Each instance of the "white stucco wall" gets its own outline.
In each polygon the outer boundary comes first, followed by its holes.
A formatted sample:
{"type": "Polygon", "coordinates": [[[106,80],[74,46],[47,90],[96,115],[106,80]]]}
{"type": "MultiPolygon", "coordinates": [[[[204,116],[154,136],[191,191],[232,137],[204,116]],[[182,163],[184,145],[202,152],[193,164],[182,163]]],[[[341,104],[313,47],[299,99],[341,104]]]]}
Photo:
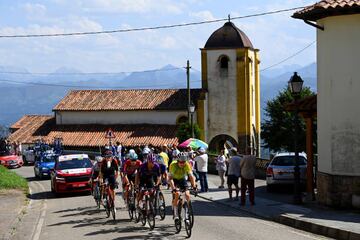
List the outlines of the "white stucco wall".
{"type": "MultiPolygon", "coordinates": [[[[178,117],[182,115],[187,116],[187,111],[67,111],[56,112],[56,123],[59,124],[164,124],[175,125],[178,117]]],[[[195,113],[194,119],[196,119],[196,115],[195,113]]]]}
{"type": "Polygon", "coordinates": [[[237,89],[236,80],[236,50],[207,50],[207,57],[208,81],[208,101],[207,105],[208,113],[208,119],[207,123],[208,127],[207,136],[208,143],[211,139],[220,134],[227,134],[237,140],[237,102],[236,93],[237,89]],[[222,76],[219,70],[220,68],[218,60],[221,55],[225,55],[229,57],[228,74],[227,76],[222,76]]]}
{"type": "Polygon", "coordinates": [[[317,50],[318,82],[318,95],[317,99],[318,103],[318,151],[319,155],[318,162],[318,169],[322,172],[333,174],[360,176],[360,76],[359,72],[360,68],[360,14],[353,15],[329,17],[319,20],[317,24],[324,25],[325,31],[317,30],[317,50]]]}

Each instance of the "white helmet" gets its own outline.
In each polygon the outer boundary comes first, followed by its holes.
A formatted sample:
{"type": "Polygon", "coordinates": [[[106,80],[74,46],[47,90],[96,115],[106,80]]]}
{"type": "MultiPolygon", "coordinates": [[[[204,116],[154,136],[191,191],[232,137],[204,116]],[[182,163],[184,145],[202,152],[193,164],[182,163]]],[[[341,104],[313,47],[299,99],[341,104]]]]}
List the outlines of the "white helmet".
{"type": "Polygon", "coordinates": [[[143,148],[142,154],[146,155],[147,154],[151,153],[151,151],[148,147],[144,147],[144,150],[143,148]]]}

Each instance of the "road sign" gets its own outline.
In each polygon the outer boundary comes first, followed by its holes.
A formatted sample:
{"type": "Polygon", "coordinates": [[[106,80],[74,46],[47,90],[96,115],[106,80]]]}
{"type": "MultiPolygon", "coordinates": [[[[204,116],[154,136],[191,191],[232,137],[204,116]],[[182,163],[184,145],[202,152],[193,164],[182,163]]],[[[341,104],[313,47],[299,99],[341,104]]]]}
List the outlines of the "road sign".
{"type": "Polygon", "coordinates": [[[114,131],[113,133],[112,129],[109,129],[106,133],[106,138],[112,139],[110,138],[115,138],[114,131]]]}

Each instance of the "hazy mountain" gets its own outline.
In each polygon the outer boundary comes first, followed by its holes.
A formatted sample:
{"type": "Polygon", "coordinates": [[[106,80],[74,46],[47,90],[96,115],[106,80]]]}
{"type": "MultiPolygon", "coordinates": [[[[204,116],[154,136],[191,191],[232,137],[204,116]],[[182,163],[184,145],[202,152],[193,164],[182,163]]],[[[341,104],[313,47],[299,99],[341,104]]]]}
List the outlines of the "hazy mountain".
{"type": "MultiPolygon", "coordinates": [[[[66,68],[59,68],[54,73],[46,75],[30,75],[26,69],[11,67],[0,67],[0,119],[0,124],[6,125],[10,125],[16,121],[25,114],[51,114],[53,108],[66,94],[70,89],[136,89],[140,88],[144,89],[155,88],[186,88],[187,77],[185,69],[176,67],[171,65],[166,65],[158,71],[135,72],[130,74],[121,73],[115,74],[85,74],[76,69],[66,68]],[[61,86],[37,85],[28,85],[5,82],[1,80],[6,80],[32,83],[39,84],[56,84],[61,86]],[[9,74],[3,72],[20,72],[26,74],[9,74]]],[[[316,64],[314,63],[304,67],[294,68],[298,65],[293,65],[278,69],[278,76],[274,70],[269,74],[269,70],[261,73],[261,108],[263,111],[264,104],[269,100],[276,96],[278,92],[287,87],[287,83],[294,71],[297,71],[303,79],[305,86],[310,86],[313,91],[316,91],[316,64]]],[[[190,73],[191,87],[196,88],[201,87],[201,72],[192,70],[190,73]]]]}

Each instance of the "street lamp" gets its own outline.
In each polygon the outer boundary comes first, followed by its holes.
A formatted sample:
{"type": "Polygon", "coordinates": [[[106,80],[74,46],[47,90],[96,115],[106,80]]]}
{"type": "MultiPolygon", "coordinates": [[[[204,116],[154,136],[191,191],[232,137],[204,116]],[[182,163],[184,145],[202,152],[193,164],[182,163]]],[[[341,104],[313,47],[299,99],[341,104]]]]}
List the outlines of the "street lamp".
{"type": "Polygon", "coordinates": [[[299,75],[295,71],[293,76],[292,76],[288,82],[288,86],[291,93],[295,101],[295,122],[294,120],[295,128],[294,147],[295,157],[294,178],[294,203],[297,204],[301,204],[302,202],[300,187],[300,170],[299,163],[298,142],[299,127],[298,106],[298,100],[300,96],[301,90],[302,92],[303,81],[299,75]]]}
{"type": "Polygon", "coordinates": [[[194,132],[193,115],[195,111],[195,105],[191,102],[189,106],[188,105],[188,110],[190,114],[191,120],[191,135],[193,139],[194,137],[194,132]]]}

